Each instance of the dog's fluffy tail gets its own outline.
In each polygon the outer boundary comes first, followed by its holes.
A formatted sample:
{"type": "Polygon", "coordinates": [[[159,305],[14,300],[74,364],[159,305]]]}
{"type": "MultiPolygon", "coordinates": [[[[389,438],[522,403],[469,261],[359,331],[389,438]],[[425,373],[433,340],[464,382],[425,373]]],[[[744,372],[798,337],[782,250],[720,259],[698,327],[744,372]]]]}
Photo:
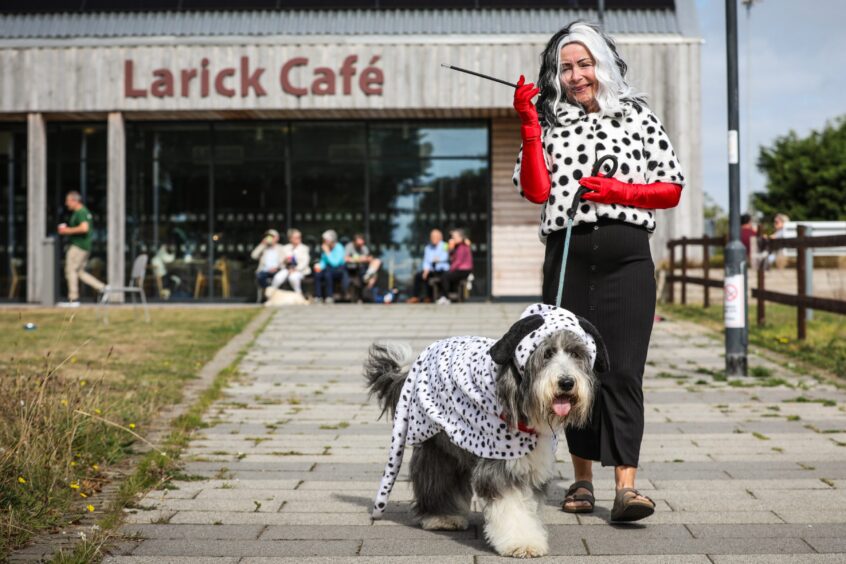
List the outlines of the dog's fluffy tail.
{"type": "Polygon", "coordinates": [[[367,359],[364,364],[364,373],[371,396],[375,395],[382,410],[380,417],[387,411],[392,419],[412,358],[412,351],[410,346],[404,343],[388,342],[375,342],[370,347],[367,359]]]}

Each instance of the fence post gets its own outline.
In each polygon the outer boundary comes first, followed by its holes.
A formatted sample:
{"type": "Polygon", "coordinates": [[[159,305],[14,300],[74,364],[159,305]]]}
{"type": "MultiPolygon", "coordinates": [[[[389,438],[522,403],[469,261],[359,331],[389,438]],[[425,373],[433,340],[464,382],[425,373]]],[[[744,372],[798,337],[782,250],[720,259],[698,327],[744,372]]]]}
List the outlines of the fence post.
{"type": "Polygon", "coordinates": [[[687,305],[687,293],[686,288],[687,282],[686,278],[687,274],[687,238],[685,235],[682,239],[682,263],[681,267],[682,271],[682,277],[681,300],[682,305],[687,305]]]}
{"type": "MultiPolygon", "coordinates": [[[[806,250],[805,258],[806,262],[805,268],[806,290],[807,295],[812,296],[814,295],[813,286],[813,260],[814,254],[813,247],[809,246],[806,250]]],[[[807,307],[806,312],[806,320],[809,321],[813,320],[813,309],[807,307]]],[[[813,227],[807,225],[805,233],[807,237],[813,237],[813,227]]]]}
{"type": "Polygon", "coordinates": [[[673,241],[668,242],[669,256],[669,285],[668,300],[670,304],[674,304],[674,289],[675,251],[675,245],[673,241]]]}
{"type": "Polygon", "coordinates": [[[757,275],[757,289],[758,293],[757,304],[757,324],[759,328],[765,324],[765,300],[762,293],[765,291],[765,270],[764,266],[766,259],[764,259],[758,264],[757,275]]]}
{"type": "Polygon", "coordinates": [[[709,281],[709,269],[710,255],[709,240],[707,235],[703,235],[704,244],[703,247],[703,273],[705,281],[704,290],[704,302],[703,307],[707,309],[710,305],[710,287],[708,283],[709,281]]]}
{"type": "Polygon", "coordinates": [[[806,337],[806,323],[807,319],[806,304],[805,300],[807,295],[806,282],[806,249],[807,241],[805,238],[806,226],[799,224],[798,229],[797,254],[797,329],[797,335],[799,340],[804,340],[806,337]]]}

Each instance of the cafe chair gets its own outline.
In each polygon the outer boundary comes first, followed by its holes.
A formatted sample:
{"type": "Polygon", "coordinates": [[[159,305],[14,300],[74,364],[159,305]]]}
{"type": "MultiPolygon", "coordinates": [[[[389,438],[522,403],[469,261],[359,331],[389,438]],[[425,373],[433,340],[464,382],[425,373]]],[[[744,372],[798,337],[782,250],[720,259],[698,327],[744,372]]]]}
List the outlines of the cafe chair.
{"type": "Polygon", "coordinates": [[[17,258],[10,258],[10,272],[11,276],[9,293],[8,295],[9,299],[13,299],[17,296],[19,284],[26,280],[26,276],[21,274],[18,269],[23,266],[23,259],[17,258]]]}
{"type": "Polygon", "coordinates": [[[144,289],[144,285],[148,258],[148,254],[140,254],[134,260],[132,266],[129,285],[120,287],[106,286],[102,292],[98,305],[98,312],[102,313],[103,320],[104,324],[108,324],[108,306],[113,302],[109,299],[112,294],[132,295],[133,310],[136,305],[135,295],[138,294],[144,311],[145,322],[149,323],[150,319],[144,289]]]}
{"type": "MultiPolygon", "coordinates": [[[[222,258],[214,262],[213,272],[214,280],[220,280],[221,294],[221,298],[229,298],[231,294],[229,270],[229,266],[227,260],[222,258]]],[[[194,298],[199,300],[206,282],[207,277],[205,273],[201,271],[197,274],[195,286],[194,298]]]]}

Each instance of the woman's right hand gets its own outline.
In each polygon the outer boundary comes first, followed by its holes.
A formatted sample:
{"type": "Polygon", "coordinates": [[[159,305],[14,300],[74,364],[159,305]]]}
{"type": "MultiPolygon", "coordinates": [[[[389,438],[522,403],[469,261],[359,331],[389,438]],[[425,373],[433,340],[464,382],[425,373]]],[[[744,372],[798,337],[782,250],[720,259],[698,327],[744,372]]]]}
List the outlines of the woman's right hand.
{"type": "Polygon", "coordinates": [[[531,99],[539,93],[539,89],[535,87],[534,83],[525,84],[525,78],[522,74],[517,83],[517,87],[514,94],[513,106],[519,115],[522,123],[526,125],[534,125],[538,124],[538,115],[534,104],[531,99]]]}

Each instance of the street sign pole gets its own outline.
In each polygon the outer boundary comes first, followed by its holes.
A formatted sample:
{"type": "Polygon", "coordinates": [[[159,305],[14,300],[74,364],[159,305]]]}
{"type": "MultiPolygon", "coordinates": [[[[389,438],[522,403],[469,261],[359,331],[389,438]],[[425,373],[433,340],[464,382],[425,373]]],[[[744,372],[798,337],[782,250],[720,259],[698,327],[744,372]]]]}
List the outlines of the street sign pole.
{"type": "Polygon", "coordinates": [[[725,252],[725,278],[724,301],[726,376],[747,376],[748,325],[747,282],[747,252],[740,239],[740,189],[739,134],[738,55],[737,40],[737,0],[726,0],[726,32],[728,83],[728,159],[729,181],[729,237],[725,252]]]}

